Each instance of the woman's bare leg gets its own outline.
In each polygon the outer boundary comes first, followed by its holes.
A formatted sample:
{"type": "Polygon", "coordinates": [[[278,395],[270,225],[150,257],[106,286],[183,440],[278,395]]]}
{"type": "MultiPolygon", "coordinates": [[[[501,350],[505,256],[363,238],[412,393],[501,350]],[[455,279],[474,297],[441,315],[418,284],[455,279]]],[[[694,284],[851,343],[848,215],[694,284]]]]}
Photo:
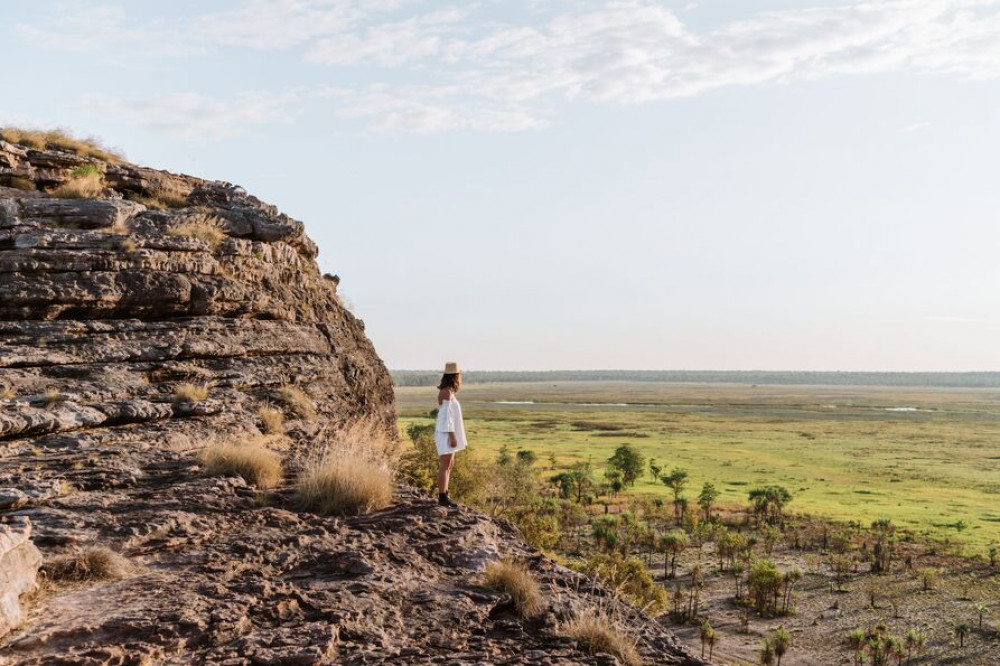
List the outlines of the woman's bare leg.
{"type": "Polygon", "coordinates": [[[444,454],[439,457],[439,469],[437,475],[437,481],[439,493],[443,494],[447,493],[450,480],[450,475],[454,462],[454,454],[444,454]]]}

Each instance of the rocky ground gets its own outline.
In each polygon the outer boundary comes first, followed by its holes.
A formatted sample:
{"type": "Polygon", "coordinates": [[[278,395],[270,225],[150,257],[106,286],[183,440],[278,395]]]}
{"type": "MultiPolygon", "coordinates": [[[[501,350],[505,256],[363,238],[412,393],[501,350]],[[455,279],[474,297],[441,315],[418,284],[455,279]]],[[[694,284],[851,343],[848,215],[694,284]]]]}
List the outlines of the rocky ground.
{"type": "Polygon", "coordinates": [[[464,508],[444,509],[406,487],[398,487],[392,507],[365,517],[341,519],[293,511],[286,488],[263,494],[239,478],[209,477],[199,468],[196,452],[214,439],[258,437],[276,427],[260,415],[262,407],[282,413],[277,442],[289,477],[338,430],[361,422],[384,432],[396,432],[391,380],[356,318],[339,303],[336,277],[320,275],[305,227],[232,185],[176,175],[55,148],[33,148],[0,142],[0,664],[424,664],[615,664],[610,654],[586,655],[557,631],[559,623],[584,608],[604,607],[628,624],[647,663],[698,664],[660,624],[526,547],[514,528],[464,508]],[[524,560],[542,584],[548,609],[534,621],[521,620],[508,597],[483,587],[481,572],[487,561],[502,556],[524,560]],[[104,546],[125,556],[130,569],[120,578],[87,582],[35,581],[39,562],[92,546],[104,546]],[[96,178],[99,190],[84,198],[53,196],[59,187],[76,185],[96,178]],[[284,397],[290,388],[303,397],[296,402],[284,397]]]}

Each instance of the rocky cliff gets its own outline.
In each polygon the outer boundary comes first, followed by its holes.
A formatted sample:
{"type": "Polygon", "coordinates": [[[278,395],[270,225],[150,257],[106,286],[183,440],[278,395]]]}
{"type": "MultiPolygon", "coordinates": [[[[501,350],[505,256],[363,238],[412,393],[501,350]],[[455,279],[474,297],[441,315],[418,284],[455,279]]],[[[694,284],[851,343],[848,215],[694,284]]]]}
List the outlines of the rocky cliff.
{"type": "Polygon", "coordinates": [[[195,453],[215,438],[252,437],[278,429],[288,472],[334,431],[363,420],[375,429],[395,432],[392,382],[357,319],[341,305],[336,293],[338,278],[320,275],[304,226],[232,185],[142,168],[99,152],[0,141],[0,579],[0,664],[109,664],[616,663],[609,655],[586,655],[555,629],[560,621],[595,603],[614,609],[636,630],[640,652],[652,663],[695,663],[656,622],[526,547],[512,527],[466,509],[444,510],[414,491],[399,486],[392,507],[364,517],[341,519],[294,511],[286,489],[264,494],[239,477],[209,477],[201,470],[195,453]],[[502,556],[526,560],[547,591],[547,611],[530,621],[520,619],[506,596],[483,587],[480,573],[487,561],[502,556]],[[41,555],[48,561],[96,545],[126,556],[116,575],[56,583],[36,576],[41,555]]]}

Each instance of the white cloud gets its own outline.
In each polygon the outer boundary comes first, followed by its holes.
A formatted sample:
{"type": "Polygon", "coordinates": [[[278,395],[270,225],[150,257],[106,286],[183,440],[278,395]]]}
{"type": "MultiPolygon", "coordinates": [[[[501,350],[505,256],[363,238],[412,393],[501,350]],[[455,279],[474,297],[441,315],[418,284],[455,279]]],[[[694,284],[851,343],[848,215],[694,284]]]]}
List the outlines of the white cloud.
{"type": "Polygon", "coordinates": [[[91,96],[80,101],[79,107],[86,111],[183,139],[219,139],[246,134],[252,126],[284,122],[291,119],[292,114],[289,108],[296,97],[294,93],[276,94],[264,92],[247,92],[228,102],[195,93],[177,93],[152,98],[127,100],[91,96]]]}
{"type": "MultiPolygon", "coordinates": [[[[77,50],[105,49],[163,55],[187,55],[217,48],[243,48],[268,51],[298,48],[306,61],[330,66],[330,73],[351,68],[353,91],[336,96],[340,115],[368,119],[373,129],[428,132],[459,128],[507,131],[545,126],[559,106],[570,103],[635,104],[699,95],[722,88],[900,71],[984,79],[1000,77],[1000,0],[854,0],[837,4],[766,12],[697,31],[661,3],[650,0],[595,0],[585,3],[550,3],[522,0],[523,17],[498,23],[488,12],[491,3],[454,3],[450,8],[418,0],[252,0],[224,10],[131,25],[122,9],[98,5],[93,15],[69,14],[53,27],[20,26],[19,31],[44,47],[77,50]]],[[[199,121],[169,123],[168,110],[190,118],[187,105],[174,102],[169,109],[146,109],[173,131],[199,121]]]]}

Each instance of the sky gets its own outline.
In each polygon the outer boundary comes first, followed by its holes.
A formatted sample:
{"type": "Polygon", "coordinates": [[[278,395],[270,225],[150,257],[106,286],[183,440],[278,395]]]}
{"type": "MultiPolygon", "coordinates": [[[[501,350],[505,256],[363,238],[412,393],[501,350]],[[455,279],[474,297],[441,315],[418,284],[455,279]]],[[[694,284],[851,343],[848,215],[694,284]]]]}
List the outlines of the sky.
{"type": "Polygon", "coordinates": [[[0,54],[5,63],[0,124],[61,128],[100,138],[139,164],[236,183],[303,222],[320,249],[320,268],[341,276],[341,289],[389,368],[427,370],[452,359],[471,369],[1000,370],[1000,186],[1000,0],[283,0],[132,2],[4,0],[0,54]]]}

